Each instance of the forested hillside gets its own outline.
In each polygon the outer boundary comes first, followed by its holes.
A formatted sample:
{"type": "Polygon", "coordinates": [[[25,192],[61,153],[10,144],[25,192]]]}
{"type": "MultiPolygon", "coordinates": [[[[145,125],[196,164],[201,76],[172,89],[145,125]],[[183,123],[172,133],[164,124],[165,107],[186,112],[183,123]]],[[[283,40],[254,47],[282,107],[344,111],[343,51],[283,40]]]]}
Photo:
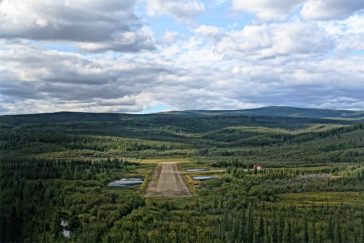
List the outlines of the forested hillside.
{"type": "Polygon", "coordinates": [[[0,116],[0,242],[138,242],[364,242],[364,125],[362,112],[269,107],[254,110],[230,111],[193,111],[161,113],[145,115],[78,113],[67,112],[30,115],[0,116]],[[182,174],[193,194],[191,199],[144,199],[145,186],[151,175],[156,161],[181,161],[180,170],[192,167],[207,167],[216,179],[203,182],[193,182],[191,174],[182,174]],[[142,177],[146,182],[140,187],[131,189],[109,188],[108,182],[124,177],[142,177]],[[68,220],[71,236],[68,240],[62,233],[61,220],[68,220]],[[264,170],[259,171],[251,169],[256,162],[264,165],[264,170]]]}
{"type": "Polygon", "coordinates": [[[364,118],[364,111],[339,110],[321,109],[304,108],[300,108],[280,106],[272,106],[268,107],[263,107],[259,108],[242,110],[222,111],[190,111],[193,113],[204,114],[208,115],[219,114],[237,114],[242,115],[265,116],[272,116],[293,117],[319,118],[331,118],[336,119],[340,118],[347,119],[357,119],[364,118]]]}

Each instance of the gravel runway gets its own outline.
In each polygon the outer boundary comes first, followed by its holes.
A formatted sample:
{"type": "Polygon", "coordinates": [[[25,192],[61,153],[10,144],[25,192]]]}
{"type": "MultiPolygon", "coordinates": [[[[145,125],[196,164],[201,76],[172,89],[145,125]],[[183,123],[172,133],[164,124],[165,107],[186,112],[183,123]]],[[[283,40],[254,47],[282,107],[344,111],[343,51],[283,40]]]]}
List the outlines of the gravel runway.
{"type": "Polygon", "coordinates": [[[187,197],[192,196],[187,186],[182,177],[178,171],[177,163],[161,163],[157,165],[154,171],[153,178],[149,184],[146,192],[145,197],[168,197],[172,198],[181,197],[187,197]]]}

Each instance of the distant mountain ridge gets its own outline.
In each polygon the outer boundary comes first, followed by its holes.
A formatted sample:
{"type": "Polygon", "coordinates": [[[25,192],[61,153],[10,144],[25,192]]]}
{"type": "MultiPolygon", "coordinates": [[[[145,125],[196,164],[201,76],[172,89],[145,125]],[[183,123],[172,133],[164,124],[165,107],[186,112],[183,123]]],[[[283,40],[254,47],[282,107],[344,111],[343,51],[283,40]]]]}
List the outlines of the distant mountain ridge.
{"type": "Polygon", "coordinates": [[[251,117],[276,117],[299,118],[322,119],[343,119],[363,121],[364,123],[364,111],[340,110],[321,109],[311,108],[301,108],[282,106],[270,106],[258,108],[241,110],[197,110],[175,111],[164,112],[148,114],[137,114],[115,113],[98,113],[76,112],[66,112],[44,113],[35,114],[13,115],[4,115],[0,116],[0,122],[18,121],[15,123],[36,123],[42,120],[52,122],[74,122],[82,120],[83,121],[95,121],[102,122],[122,120],[126,121],[130,119],[137,118],[140,120],[157,118],[162,119],[182,118],[205,117],[215,116],[224,117],[234,117],[238,116],[251,117]]]}
{"type": "Polygon", "coordinates": [[[26,131],[30,133],[34,130],[51,130],[55,133],[86,134],[131,137],[131,138],[172,140],[176,142],[183,140],[189,140],[191,137],[186,137],[182,134],[189,134],[193,137],[197,134],[220,133],[231,132],[235,132],[229,128],[236,127],[258,127],[273,128],[296,129],[305,129],[316,125],[345,126],[354,126],[360,124],[364,124],[364,112],[354,111],[344,111],[300,108],[282,107],[265,107],[255,109],[228,111],[175,111],[150,114],[94,113],[70,112],[45,113],[41,114],[17,115],[12,115],[0,116],[0,133],[5,129],[13,129],[12,133],[17,134],[18,131],[26,131]]]}
{"type": "Polygon", "coordinates": [[[364,111],[342,110],[323,109],[311,108],[301,108],[282,106],[267,106],[267,107],[239,110],[197,110],[185,111],[185,112],[201,114],[210,115],[217,115],[228,114],[256,116],[270,116],[291,117],[314,118],[328,118],[357,119],[364,118],[364,111]]]}

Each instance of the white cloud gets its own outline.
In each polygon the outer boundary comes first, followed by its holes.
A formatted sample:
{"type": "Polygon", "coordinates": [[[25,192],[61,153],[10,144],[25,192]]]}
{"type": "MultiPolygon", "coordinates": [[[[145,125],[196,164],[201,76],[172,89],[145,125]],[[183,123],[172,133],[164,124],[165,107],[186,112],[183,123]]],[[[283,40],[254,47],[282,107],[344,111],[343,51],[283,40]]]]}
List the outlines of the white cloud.
{"type": "Polygon", "coordinates": [[[259,20],[255,20],[240,29],[230,27],[215,20],[201,25],[197,17],[206,7],[198,0],[174,1],[149,0],[143,2],[150,16],[168,15],[176,19],[178,23],[166,24],[168,32],[153,24],[147,27],[143,21],[143,16],[137,17],[134,11],[135,0],[118,1],[84,0],[38,1],[4,0],[0,6],[0,113],[22,113],[66,110],[108,112],[136,112],[156,104],[181,109],[235,109],[269,105],[313,106],[329,108],[363,108],[364,74],[364,55],[356,54],[364,49],[364,13],[356,11],[361,7],[352,0],[338,12],[333,10],[340,7],[339,1],[321,1],[329,4],[319,17],[314,7],[308,12],[307,5],[316,3],[316,8],[325,6],[313,0],[274,1],[270,0],[245,1],[233,0],[233,8],[238,11],[245,11],[258,15],[259,20]],[[56,51],[45,50],[45,43],[58,44],[61,40],[88,52],[56,51]],[[157,28],[156,36],[162,34],[158,42],[154,42],[153,28],[157,28]],[[176,25],[189,25],[177,30],[171,28],[176,25]],[[268,19],[277,21],[264,21],[268,19]]]}
{"type": "Polygon", "coordinates": [[[177,20],[183,22],[190,22],[199,14],[204,11],[204,4],[196,0],[147,0],[147,11],[148,15],[152,17],[156,16],[167,15],[171,16],[177,20]]]}
{"type": "Polygon", "coordinates": [[[362,9],[364,9],[364,1],[360,0],[308,0],[304,4],[300,14],[303,18],[311,20],[314,19],[322,19],[324,20],[345,18],[362,9]]]}
{"type": "Polygon", "coordinates": [[[321,27],[325,29],[325,31],[335,38],[337,43],[336,51],[341,55],[344,53],[349,53],[353,51],[364,50],[364,14],[356,14],[346,19],[333,21],[323,21],[317,22],[321,27]]]}
{"type": "Polygon", "coordinates": [[[77,43],[82,47],[96,51],[108,49],[116,51],[137,51],[145,49],[153,49],[153,44],[150,37],[143,29],[140,20],[134,13],[135,0],[127,0],[123,1],[115,0],[104,1],[100,0],[76,0],[72,1],[66,0],[55,1],[49,0],[42,1],[36,0],[4,0],[0,2],[0,38],[7,39],[13,39],[20,38],[38,41],[69,41],[77,43]]]}
{"type": "Polygon", "coordinates": [[[291,11],[301,3],[302,3],[306,0],[256,0],[252,1],[246,0],[232,0],[232,6],[233,10],[249,12],[255,14],[259,18],[267,20],[281,18],[285,17],[291,13],[291,11]]]}
{"type": "MultiPolygon", "coordinates": [[[[49,103],[46,107],[50,111],[55,111],[60,108],[76,110],[83,110],[90,106],[93,110],[106,111],[140,111],[146,104],[138,100],[137,96],[152,85],[157,76],[165,71],[157,64],[128,60],[127,58],[115,60],[112,56],[101,55],[89,56],[52,51],[46,51],[34,48],[23,47],[15,50],[0,51],[0,69],[4,70],[0,76],[0,103],[7,104],[11,107],[15,107],[20,104],[26,105],[36,103],[42,104],[49,103]]],[[[45,105],[40,109],[44,111],[45,105]]],[[[33,107],[39,108],[38,104],[33,107]]]]}
{"type": "Polygon", "coordinates": [[[312,23],[295,22],[295,23],[272,24],[254,25],[245,26],[243,30],[230,32],[217,45],[217,50],[231,57],[247,57],[251,56],[255,58],[268,58],[281,55],[293,55],[300,54],[309,55],[327,52],[334,48],[334,40],[326,33],[324,29],[312,23]]]}
{"type": "Polygon", "coordinates": [[[360,14],[354,15],[343,21],[342,21],[345,26],[345,32],[349,34],[364,34],[364,13],[362,14],[360,14]]]}
{"type": "MultiPolygon", "coordinates": [[[[179,109],[235,109],[274,104],[302,106],[323,106],[335,109],[338,100],[353,99],[352,107],[348,101],[345,108],[364,108],[361,104],[364,82],[364,67],[357,64],[364,61],[363,57],[348,57],[344,59],[333,57],[323,58],[319,55],[307,56],[286,54],[269,59],[243,58],[221,58],[219,53],[198,41],[200,37],[196,36],[197,40],[181,40],[182,44],[175,46],[176,52],[170,56],[165,51],[139,54],[137,59],[133,54],[121,56],[117,58],[103,54],[92,56],[81,54],[70,54],[54,51],[46,51],[34,48],[18,48],[14,50],[0,51],[0,97],[1,109],[6,113],[58,111],[62,110],[110,112],[133,112],[140,111],[151,104],[162,104],[179,109]]],[[[301,50],[286,44],[282,44],[286,50],[301,50]]]]}
{"type": "Polygon", "coordinates": [[[168,43],[172,43],[175,42],[176,38],[176,36],[177,34],[173,32],[169,31],[166,31],[163,36],[163,38],[164,42],[168,43]]]}
{"type": "Polygon", "coordinates": [[[205,36],[210,37],[215,37],[219,36],[221,32],[219,28],[215,26],[206,25],[202,25],[198,27],[193,31],[196,33],[198,33],[205,36]]]}
{"type": "Polygon", "coordinates": [[[154,49],[153,32],[149,28],[145,27],[135,30],[122,32],[118,33],[114,33],[111,40],[98,43],[90,42],[82,42],[77,45],[80,49],[87,51],[95,52],[106,51],[116,51],[133,52],[137,52],[141,50],[150,50],[154,49]]]}
{"type": "Polygon", "coordinates": [[[284,19],[295,11],[300,11],[300,15],[305,19],[312,20],[319,20],[317,19],[325,20],[345,18],[364,8],[364,1],[360,0],[257,0],[253,1],[241,0],[232,0],[232,8],[236,11],[243,11],[255,14],[260,19],[267,20],[284,19]]]}

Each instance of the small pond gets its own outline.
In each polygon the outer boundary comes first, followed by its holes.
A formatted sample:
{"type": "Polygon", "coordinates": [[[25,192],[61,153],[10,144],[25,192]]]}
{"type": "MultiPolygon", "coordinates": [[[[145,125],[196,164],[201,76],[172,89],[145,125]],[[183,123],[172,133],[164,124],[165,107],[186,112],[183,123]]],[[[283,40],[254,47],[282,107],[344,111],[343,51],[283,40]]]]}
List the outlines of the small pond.
{"type": "Polygon", "coordinates": [[[195,180],[203,181],[211,179],[216,179],[216,177],[214,176],[195,176],[191,178],[195,180]]]}
{"type": "Polygon", "coordinates": [[[191,168],[189,169],[184,170],[187,172],[200,172],[209,171],[209,169],[205,168],[191,168]]]}
{"type": "Polygon", "coordinates": [[[121,178],[123,179],[113,181],[108,184],[108,186],[115,187],[135,187],[143,183],[145,181],[141,178],[121,178]]]}

